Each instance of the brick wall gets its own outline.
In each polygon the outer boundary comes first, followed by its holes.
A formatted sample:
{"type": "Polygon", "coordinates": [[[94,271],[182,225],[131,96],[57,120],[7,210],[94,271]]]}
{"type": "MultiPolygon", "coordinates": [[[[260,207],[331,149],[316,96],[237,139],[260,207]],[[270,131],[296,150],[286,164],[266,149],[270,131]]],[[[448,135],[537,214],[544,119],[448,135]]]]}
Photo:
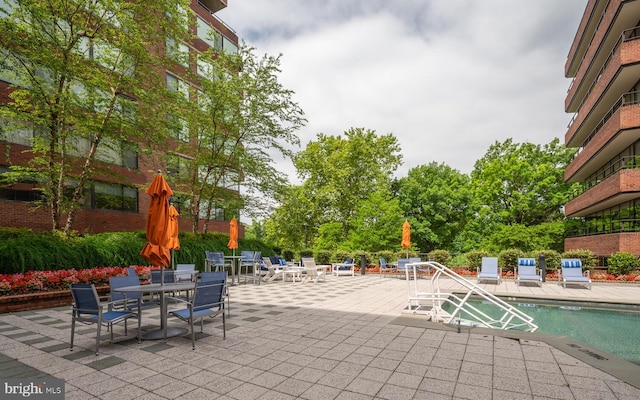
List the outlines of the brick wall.
{"type": "Polygon", "coordinates": [[[640,233],[631,232],[629,233],[624,233],[597,235],[592,236],[569,238],[565,238],[564,247],[565,251],[581,249],[589,249],[595,254],[601,256],[609,256],[617,252],[628,252],[640,257],[640,233]]]}

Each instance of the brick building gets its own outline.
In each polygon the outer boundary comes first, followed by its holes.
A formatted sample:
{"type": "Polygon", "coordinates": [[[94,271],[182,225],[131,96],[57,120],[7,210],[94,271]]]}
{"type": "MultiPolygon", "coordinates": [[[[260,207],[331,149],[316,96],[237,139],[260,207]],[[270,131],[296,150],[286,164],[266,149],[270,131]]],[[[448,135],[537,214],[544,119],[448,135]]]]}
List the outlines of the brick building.
{"type": "MultiPolygon", "coordinates": [[[[83,208],[79,210],[74,221],[73,230],[83,233],[96,233],[108,231],[129,231],[145,229],[149,198],[145,193],[146,185],[151,182],[158,166],[157,155],[147,156],[141,153],[129,151],[124,147],[120,155],[107,151],[96,156],[96,167],[85,192],[83,208]],[[116,175],[119,181],[113,180],[116,175]]],[[[195,15],[191,20],[190,29],[196,36],[191,43],[182,43],[172,46],[188,55],[185,67],[194,72],[199,68],[197,54],[213,46],[217,51],[238,52],[238,38],[235,32],[214,14],[227,6],[227,0],[191,0],[190,7],[195,15]]],[[[34,208],[34,202],[40,198],[36,182],[25,181],[8,186],[0,187],[0,226],[9,227],[31,228],[35,230],[48,230],[52,229],[51,212],[47,207],[34,208]]],[[[8,171],[10,166],[26,165],[31,156],[28,151],[36,129],[18,131],[12,131],[0,136],[0,174],[8,171]]],[[[228,232],[230,219],[237,211],[227,213],[224,209],[217,209],[208,226],[208,231],[228,232]]],[[[19,85],[11,76],[0,68],[0,103],[8,103],[12,84],[19,85]]],[[[175,71],[166,71],[166,86],[177,82],[181,79],[175,71]]],[[[180,230],[190,231],[193,223],[185,218],[180,218],[180,230]]],[[[15,0],[0,0],[0,8],[9,9],[15,5],[15,0]]],[[[237,186],[231,190],[240,193],[237,186]]],[[[243,236],[243,231],[241,226],[239,235],[243,236]]],[[[0,124],[5,123],[0,117],[0,124]]]]}
{"type": "Polygon", "coordinates": [[[576,149],[575,155],[565,171],[564,180],[570,182],[581,182],[581,188],[565,206],[565,216],[576,218],[582,222],[580,228],[569,232],[565,240],[565,250],[588,249],[597,255],[606,257],[619,251],[630,252],[640,256],[640,42],[640,1],[616,0],[589,0],[573,42],[565,66],[565,76],[573,79],[565,99],[565,111],[574,114],[565,136],[565,145],[576,149]]]}

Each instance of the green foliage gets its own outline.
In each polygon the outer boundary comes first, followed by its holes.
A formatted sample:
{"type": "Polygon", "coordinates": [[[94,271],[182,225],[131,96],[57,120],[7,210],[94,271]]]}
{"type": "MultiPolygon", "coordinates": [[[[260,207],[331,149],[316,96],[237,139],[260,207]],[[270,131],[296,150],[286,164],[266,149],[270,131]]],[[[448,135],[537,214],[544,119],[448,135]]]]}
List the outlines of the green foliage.
{"type": "MultiPolygon", "coordinates": [[[[116,174],[120,183],[127,183],[128,178],[112,165],[95,162],[106,153],[123,154],[123,146],[129,146],[127,150],[138,151],[128,143],[143,143],[148,149],[163,143],[167,136],[167,112],[181,104],[179,98],[158,81],[158,71],[171,70],[175,61],[164,57],[162,51],[150,51],[149,43],[164,44],[167,37],[177,42],[190,40],[187,21],[179,10],[189,7],[187,0],[159,0],[149,4],[135,2],[18,1],[9,17],[0,17],[0,46],[4,49],[0,69],[11,72],[13,81],[19,83],[10,94],[10,101],[0,107],[0,113],[10,130],[29,127],[38,131],[31,142],[29,163],[21,170],[13,170],[17,174],[28,172],[38,182],[43,198],[43,202],[51,211],[52,230],[62,229],[69,237],[76,213],[82,206],[83,196],[92,180],[116,174]]],[[[5,158],[3,164],[15,164],[5,158]]]]}
{"type": "Polygon", "coordinates": [[[354,257],[350,251],[342,250],[338,250],[333,253],[333,262],[336,263],[340,263],[344,262],[347,258],[354,258],[354,257]]]}
{"type": "Polygon", "coordinates": [[[555,221],[551,222],[545,222],[532,226],[526,226],[522,224],[503,225],[497,224],[493,230],[482,241],[482,246],[490,251],[495,253],[512,248],[517,248],[526,252],[530,252],[537,249],[544,249],[548,248],[557,249],[562,249],[564,236],[564,225],[563,221],[555,221]]]}
{"type": "Polygon", "coordinates": [[[618,275],[624,275],[628,274],[637,268],[640,263],[640,259],[634,255],[630,253],[626,252],[618,252],[608,257],[608,271],[613,274],[618,275]]]}
{"type": "Polygon", "coordinates": [[[398,200],[392,197],[387,191],[381,190],[377,191],[372,191],[367,198],[361,201],[356,208],[356,214],[351,224],[352,228],[348,235],[348,248],[360,248],[373,252],[397,246],[403,220],[398,204],[398,200]]]}
{"type": "Polygon", "coordinates": [[[324,223],[319,227],[317,237],[315,240],[315,248],[319,250],[321,249],[334,250],[339,248],[344,249],[346,248],[346,243],[344,239],[343,227],[341,223],[337,222],[324,223]]]}
{"type": "Polygon", "coordinates": [[[299,253],[301,258],[305,257],[313,257],[314,255],[314,251],[311,249],[303,249],[302,251],[301,249],[299,253]]]}
{"type": "Polygon", "coordinates": [[[294,251],[289,249],[286,249],[282,251],[282,257],[287,261],[292,261],[294,258],[294,251]]]}
{"type": "Polygon", "coordinates": [[[315,253],[315,259],[316,263],[320,265],[324,265],[331,264],[331,262],[332,252],[327,250],[320,250],[315,253]]]}
{"type": "Polygon", "coordinates": [[[540,250],[532,252],[532,256],[537,260],[535,261],[539,263],[540,255],[544,255],[545,257],[546,270],[548,271],[557,270],[560,264],[560,253],[554,250],[540,250]]]}
{"type": "Polygon", "coordinates": [[[465,227],[474,212],[473,193],[470,188],[470,180],[468,176],[459,172],[444,164],[437,164],[433,162],[428,165],[422,165],[411,169],[408,173],[407,177],[399,179],[394,185],[398,194],[399,203],[402,211],[411,224],[412,242],[417,244],[420,251],[427,252],[437,248],[452,248],[456,237],[465,227]]]}
{"type": "Polygon", "coordinates": [[[418,252],[414,250],[408,249],[410,250],[403,249],[403,250],[397,251],[395,252],[396,258],[395,256],[396,260],[399,258],[413,258],[418,257],[418,252]]]}
{"type": "Polygon", "coordinates": [[[483,257],[489,257],[490,253],[486,251],[482,250],[471,251],[466,253],[465,256],[468,262],[469,269],[474,270],[478,269],[481,266],[483,257]]]}
{"type": "Polygon", "coordinates": [[[450,267],[463,267],[467,268],[469,267],[469,263],[466,254],[459,254],[455,256],[454,256],[450,262],[450,267]]]}
{"type": "Polygon", "coordinates": [[[514,271],[517,265],[518,258],[525,257],[525,253],[521,250],[517,249],[508,249],[500,252],[498,256],[499,264],[503,269],[503,271],[514,271]]]}
{"type": "MultiPolygon", "coordinates": [[[[123,232],[105,233],[65,239],[59,235],[50,233],[34,233],[26,231],[24,235],[16,235],[14,230],[7,234],[4,229],[0,229],[0,236],[9,235],[16,236],[9,239],[0,241],[0,251],[4,255],[0,270],[1,274],[20,273],[32,270],[87,269],[98,267],[125,267],[139,265],[147,265],[147,263],[139,254],[146,242],[145,232],[123,232]]],[[[212,250],[222,251],[229,256],[233,252],[225,247],[229,239],[228,235],[217,233],[200,234],[180,233],[180,250],[174,251],[175,263],[194,263],[199,270],[204,270],[204,258],[205,250],[212,250]]],[[[264,256],[274,255],[273,251],[268,245],[253,239],[240,239],[238,252],[242,250],[261,251],[264,256]]]]}
{"type": "MultiPolygon", "coordinates": [[[[307,238],[314,248],[331,250],[350,247],[346,244],[350,237],[351,231],[357,228],[359,222],[370,217],[376,217],[367,222],[378,227],[390,228],[389,220],[398,217],[393,204],[384,206],[372,216],[368,216],[366,210],[371,209],[376,199],[389,200],[388,192],[393,173],[400,164],[401,158],[400,148],[396,138],[392,134],[378,135],[373,131],[362,128],[351,128],[341,136],[318,134],[317,140],[309,142],[304,150],[294,156],[294,164],[300,177],[303,181],[301,188],[292,190],[298,197],[294,199],[285,199],[275,214],[274,225],[269,232],[280,232],[284,235],[297,230],[298,238],[307,238]],[[340,228],[336,228],[333,224],[338,224],[340,228]]],[[[369,236],[361,233],[351,238],[359,245],[364,241],[368,241],[366,248],[374,248],[376,245],[369,236]]]]}
{"type": "MultiPolygon", "coordinates": [[[[578,249],[574,250],[570,250],[562,253],[561,258],[573,258],[580,259],[582,263],[583,268],[588,268],[586,269],[592,270],[596,266],[597,260],[595,256],[592,251],[584,249],[578,249]]],[[[558,269],[560,266],[558,263],[558,269]]]]}
{"type": "Polygon", "coordinates": [[[436,249],[428,253],[428,257],[441,264],[447,266],[450,264],[451,258],[451,254],[446,250],[440,250],[436,249]]]}
{"type": "Polygon", "coordinates": [[[558,138],[543,146],[530,143],[515,144],[510,138],[502,143],[495,142],[489,149],[483,158],[477,161],[471,174],[472,182],[478,203],[485,205],[481,210],[482,214],[492,221],[505,225],[519,224],[525,226],[532,226],[547,222],[563,220],[561,208],[567,201],[572,189],[572,184],[565,183],[563,178],[564,170],[570,159],[573,151],[560,144],[558,138]]]}
{"type": "Polygon", "coordinates": [[[378,251],[380,252],[376,252],[376,257],[377,259],[373,262],[379,264],[379,258],[384,258],[387,263],[391,262],[395,262],[397,258],[394,252],[390,251],[378,251]]]}

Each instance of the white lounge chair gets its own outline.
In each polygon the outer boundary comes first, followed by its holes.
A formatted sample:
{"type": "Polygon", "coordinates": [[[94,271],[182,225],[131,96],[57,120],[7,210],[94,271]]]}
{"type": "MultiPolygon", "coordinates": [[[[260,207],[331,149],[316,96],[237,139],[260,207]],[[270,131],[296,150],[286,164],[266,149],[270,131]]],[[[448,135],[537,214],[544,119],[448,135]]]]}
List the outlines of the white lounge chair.
{"type": "Polygon", "coordinates": [[[536,267],[536,262],[535,258],[518,258],[518,264],[516,268],[516,285],[519,286],[523,282],[532,282],[536,284],[541,287],[542,283],[541,271],[536,267]]]}
{"type": "Polygon", "coordinates": [[[305,272],[306,276],[305,276],[304,280],[311,280],[315,283],[320,279],[324,281],[326,280],[326,270],[328,266],[324,265],[316,265],[314,258],[305,257],[301,259],[305,272]]]}
{"type": "Polygon", "coordinates": [[[498,267],[498,257],[482,257],[482,263],[480,269],[477,274],[477,282],[479,283],[484,280],[495,281],[497,285],[502,283],[502,268],[498,267]]]}
{"type": "Polygon", "coordinates": [[[584,285],[586,288],[591,289],[590,271],[587,268],[586,272],[582,270],[582,263],[580,259],[561,259],[561,272],[558,281],[565,289],[567,283],[574,284],[584,285]]]}
{"type": "Polygon", "coordinates": [[[342,263],[337,263],[332,265],[332,274],[336,276],[345,275],[355,276],[355,264],[352,258],[348,258],[342,263]]]}
{"type": "Polygon", "coordinates": [[[278,279],[283,279],[283,270],[280,265],[276,266],[273,265],[269,257],[262,257],[264,265],[267,269],[267,273],[261,278],[266,281],[272,281],[278,279]]]}

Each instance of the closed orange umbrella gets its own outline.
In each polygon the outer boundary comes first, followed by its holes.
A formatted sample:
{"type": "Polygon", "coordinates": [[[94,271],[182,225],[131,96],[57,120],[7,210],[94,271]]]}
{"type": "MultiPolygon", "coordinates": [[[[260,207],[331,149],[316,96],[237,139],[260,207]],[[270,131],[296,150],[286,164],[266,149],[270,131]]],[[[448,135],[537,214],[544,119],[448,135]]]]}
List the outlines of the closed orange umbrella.
{"type": "Polygon", "coordinates": [[[168,210],[169,214],[169,237],[168,248],[171,250],[180,250],[180,243],[178,237],[179,230],[178,223],[178,218],[179,214],[176,208],[172,205],[170,205],[168,210]]]}
{"type": "Polygon", "coordinates": [[[230,238],[227,247],[230,249],[234,249],[234,250],[238,248],[238,228],[237,221],[235,217],[233,217],[230,222],[230,227],[229,236],[230,238]]]}
{"type": "Polygon", "coordinates": [[[402,240],[401,244],[402,248],[407,249],[411,248],[410,235],[410,225],[407,220],[403,223],[402,234],[402,240]]]}
{"type": "Polygon", "coordinates": [[[170,220],[168,199],[173,193],[171,189],[162,175],[158,173],[146,191],[151,198],[148,210],[146,233],[147,241],[140,254],[144,258],[154,266],[158,266],[162,267],[170,265],[169,238],[169,222],[170,220]]]}

